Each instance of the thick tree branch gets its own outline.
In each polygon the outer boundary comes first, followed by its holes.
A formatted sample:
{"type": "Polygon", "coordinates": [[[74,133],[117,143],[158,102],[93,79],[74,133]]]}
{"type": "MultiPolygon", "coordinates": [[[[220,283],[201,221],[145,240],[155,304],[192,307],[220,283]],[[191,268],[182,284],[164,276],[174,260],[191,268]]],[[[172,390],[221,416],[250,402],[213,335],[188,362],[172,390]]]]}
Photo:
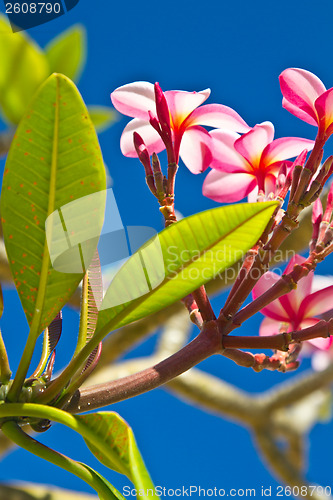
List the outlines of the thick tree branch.
{"type": "Polygon", "coordinates": [[[112,383],[107,383],[77,391],[66,409],[72,413],[85,411],[88,409],[94,409],[132,397],[136,396],[160,386],[196,365],[200,362],[214,354],[222,353],[221,340],[221,336],[215,321],[211,321],[206,323],[203,329],[195,339],[179,351],[154,366],[133,375],[117,380],[112,383]]]}
{"type": "MultiPolygon", "coordinates": [[[[264,337],[243,337],[221,336],[218,326],[218,322],[214,320],[206,323],[198,336],[190,343],[174,354],[157,364],[138,373],[120,379],[84,389],[78,390],[65,408],[72,413],[81,412],[98,408],[136,396],[160,386],[169,381],[193,367],[206,358],[214,354],[223,354],[225,348],[277,349],[281,351],[287,351],[290,344],[319,337],[326,337],[333,333],[333,319],[327,322],[323,320],[311,327],[299,331],[264,337]]],[[[277,368],[281,364],[278,359],[277,368]]]]}

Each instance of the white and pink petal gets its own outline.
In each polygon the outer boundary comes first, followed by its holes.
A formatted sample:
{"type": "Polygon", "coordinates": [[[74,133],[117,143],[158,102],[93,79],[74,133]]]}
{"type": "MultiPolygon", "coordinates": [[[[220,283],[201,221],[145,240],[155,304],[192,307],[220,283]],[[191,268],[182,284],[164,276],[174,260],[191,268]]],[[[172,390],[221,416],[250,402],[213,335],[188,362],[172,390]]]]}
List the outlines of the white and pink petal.
{"type": "Polygon", "coordinates": [[[210,131],[210,134],[213,140],[213,159],[211,165],[211,167],[217,170],[230,173],[243,172],[251,173],[252,169],[248,162],[235,150],[234,145],[235,141],[241,136],[235,132],[218,129],[210,131]]]}
{"type": "Polygon", "coordinates": [[[271,193],[275,194],[276,188],[276,176],[272,174],[267,174],[265,177],[265,182],[264,184],[265,188],[265,192],[266,196],[267,196],[271,193]]]}
{"type": "Polygon", "coordinates": [[[209,97],[210,93],[210,89],[208,89],[198,92],[176,91],[168,91],[164,92],[172,119],[172,124],[174,128],[178,129],[188,116],[193,111],[199,106],[209,97]]]}
{"type": "Polygon", "coordinates": [[[180,156],[183,162],[192,173],[197,174],[206,170],[212,162],[212,139],[209,133],[201,127],[197,126],[186,129],[182,137],[180,147],[180,156]]]}
{"type": "Polygon", "coordinates": [[[261,323],[259,329],[259,335],[262,336],[267,336],[276,335],[280,333],[281,322],[280,322],[268,317],[266,317],[261,323]]]}
{"type": "Polygon", "coordinates": [[[295,157],[305,150],[312,150],[314,145],[314,141],[306,139],[293,137],[287,137],[283,138],[280,138],[273,141],[266,146],[262,154],[261,161],[261,165],[263,169],[271,164],[281,161],[289,159],[295,157]]]}
{"type": "Polygon", "coordinates": [[[282,101],[282,107],[298,118],[313,126],[318,126],[318,118],[316,114],[315,113],[315,118],[313,112],[310,114],[297,106],[289,102],[287,99],[283,98],[282,101]]]}
{"type": "Polygon", "coordinates": [[[264,149],[274,138],[274,127],[272,123],[268,122],[263,122],[262,124],[256,125],[250,131],[246,133],[236,140],[234,146],[237,152],[245,158],[254,168],[258,168],[260,163],[261,156],[264,149]]]}
{"type": "Polygon", "coordinates": [[[332,309],[333,307],[333,284],[331,286],[324,288],[305,297],[302,303],[300,308],[300,312],[304,318],[309,317],[318,316],[332,309]]]}
{"type": "MultiPolygon", "coordinates": [[[[280,280],[280,276],[276,273],[269,271],[262,276],[254,287],[252,293],[253,299],[257,298],[267,291],[280,280]]],[[[276,321],[281,322],[288,322],[289,318],[288,314],[283,307],[279,299],[276,299],[261,310],[261,313],[270,318],[276,321]]]]}
{"type": "Polygon", "coordinates": [[[254,188],[256,184],[256,180],[251,174],[245,173],[233,173],[231,174],[220,172],[216,170],[212,170],[207,176],[203,184],[203,195],[220,203],[229,203],[241,200],[247,196],[254,188]]]}
{"type": "Polygon", "coordinates": [[[309,71],[297,68],[289,68],[282,72],[279,78],[281,90],[283,95],[286,100],[304,112],[305,112],[315,120],[317,120],[317,114],[314,105],[315,100],[327,89],[318,77],[309,71]]]}
{"type": "Polygon", "coordinates": [[[133,137],[133,133],[136,132],[142,137],[150,155],[152,155],[153,152],[158,153],[164,149],[165,147],[159,135],[151,125],[147,121],[139,119],[133,119],[128,123],[123,132],[121,138],[120,143],[120,147],[123,154],[128,157],[138,157],[134,146],[133,137]]]}
{"type": "Polygon", "coordinates": [[[319,123],[319,127],[324,130],[327,130],[330,125],[332,124],[333,120],[333,88],[331,88],[318,97],[315,103],[315,107],[318,115],[319,123]]]}
{"type": "Polygon", "coordinates": [[[239,114],[231,108],[227,106],[219,104],[208,104],[194,110],[187,118],[185,124],[186,126],[193,125],[200,125],[229,130],[242,133],[248,132],[250,128],[245,121],[241,118],[239,114]]]}
{"type": "Polygon", "coordinates": [[[111,94],[111,101],[116,110],[127,116],[149,120],[148,111],[156,113],[154,85],[148,82],[140,82],[142,81],[124,85],[114,90],[111,94]]]}
{"type": "MultiPolygon", "coordinates": [[[[313,277],[313,272],[311,271],[308,275],[302,278],[298,283],[297,288],[286,295],[287,299],[290,303],[293,311],[298,311],[302,301],[307,296],[311,293],[313,277]]],[[[300,265],[304,263],[306,259],[300,255],[296,254],[291,259],[284,272],[284,274],[288,274],[293,270],[295,265],[300,265]]]]}

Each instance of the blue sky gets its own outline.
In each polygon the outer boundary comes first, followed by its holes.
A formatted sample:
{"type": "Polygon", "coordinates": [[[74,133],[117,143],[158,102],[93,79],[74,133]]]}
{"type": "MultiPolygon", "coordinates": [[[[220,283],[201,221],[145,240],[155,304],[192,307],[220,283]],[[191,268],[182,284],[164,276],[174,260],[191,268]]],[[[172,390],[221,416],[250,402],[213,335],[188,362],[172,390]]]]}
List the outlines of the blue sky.
{"type": "MultiPolygon", "coordinates": [[[[110,105],[109,93],[119,86],[136,80],[159,81],[163,89],[200,90],[210,87],[212,92],[209,102],[217,102],[233,107],[252,126],[266,120],[272,121],[276,129],[276,137],[291,136],[314,138],[315,128],[302,122],[282,109],[278,76],[286,67],[300,67],[316,73],[329,89],[333,84],[332,53],[332,2],[327,0],[281,0],[277,3],[260,0],[231,2],[215,0],[200,3],[177,0],[158,2],[152,0],[117,2],[80,0],[79,4],[66,15],[47,24],[28,31],[42,46],[66,28],[77,22],[85,25],[88,38],[88,56],[86,68],[79,83],[79,88],[87,104],[110,105]]],[[[256,488],[278,484],[267,471],[259,458],[247,431],[232,423],[202,412],[175,398],[166,391],[160,389],[136,399],[119,404],[114,407],[133,427],[141,450],[156,484],[171,487],[195,484],[204,487],[237,488],[256,488]]],[[[146,191],[143,172],[138,161],[124,158],[119,150],[119,137],[128,119],[119,116],[119,121],[100,137],[104,158],[113,179],[113,187],[123,222],[127,225],[149,225],[160,231],[162,223],[155,199],[146,191]],[[139,193],[140,211],[136,208],[139,193]]],[[[88,492],[85,483],[19,450],[5,458],[0,470],[0,479],[18,479],[55,484],[88,492]],[[25,466],[16,471],[18,460],[25,460],[25,466]]],[[[245,390],[256,393],[286,379],[285,375],[267,372],[259,374],[236,366],[230,361],[216,357],[202,364],[202,368],[245,390]]],[[[331,472],[327,445],[332,443],[332,424],[318,425],[311,434],[308,478],[325,486],[330,484],[331,472]]],[[[51,446],[102,471],[120,489],[126,482],[120,476],[101,467],[89,455],[82,440],[57,425],[41,438],[51,446]]],[[[204,176],[194,176],[182,165],[177,180],[176,197],[177,209],[185,215],[216,206],[214,202],[203,197],[201,191],[204,176]]],[[[6,311],[2,328],[12,358],[16,360],[21,351],[16,345],[25,343],[27,327],[14,289],[5,294],[6,311]],[[17,324],[15,336],[10,328],[13,313],[17,324]]],[[[69,354],[79,317],[74,310],[66,310],[64,314],[65,327],[58,355],[57,370],[69,354]]],[[[154,344],[153,338],[134,352],[139,355],[150,352],[154,344]]],[[[257,331],[259,320],[254,318],[249,325],[253,333],[257,331]]],[[[222,304],[222,297],[213,300],[217,312],[222,304]]],[[[332,275],[332,259],[324,269],[332,275]]],[[[333,153],[332,138],[325,155],[333,153]]]]}

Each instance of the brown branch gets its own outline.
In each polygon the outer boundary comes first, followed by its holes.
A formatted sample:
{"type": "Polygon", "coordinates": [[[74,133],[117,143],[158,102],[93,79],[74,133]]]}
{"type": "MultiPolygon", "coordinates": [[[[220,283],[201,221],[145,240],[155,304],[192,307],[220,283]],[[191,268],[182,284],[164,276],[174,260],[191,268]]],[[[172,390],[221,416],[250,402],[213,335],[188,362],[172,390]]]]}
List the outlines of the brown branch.
{"type": "MultiPolygon", "coordinates": [[[[157,364],[140,372],[118,380],[78,390],[65,408],[72,413],[81,412],[98,408],[136,396],[156,388],[162,385],[188,370],[211,355],[219,353],[224,354],[221,344],[221,334],[216,320],[205,323],[201,332],[193,341],[171,356],[157,364]]],[[[251,348],[288,350],[289,344],[319,337],[326,337],[333,333],[333,319],[327,322],[323,320],[311,327],[299,331],[264,337],[237,337],[223,336],[223,347],[227,349],[226,355],[228,355],[228,348],[251,348]]],[[[266,359],[257,358],[249,353],[254,360],[253,365],[257,364],[259,369],[266,367],[273,369],[278,369],[281,363],[279,359],[266,359]]],[[[248,353],[238,353],[245,357],[248,353]]]]}
{"type": "Polygon", "coordinates": [[[133,375],[128,376],[110,383],[102,384],[77,391],[66,408],[66,410],[75,413],[98,408],[117,402],[136,396],[160,386],[196,365],[200,362],[214,354],[221,353],[221,337],[215,321],[206,322],[203,329],[195,339],[179,351],[154,366],[133,375]]]}
{"type": "Polygon", "coordinates": [[[290,344],[301,342],[317,338],[326,338],[333,334],[333,318],[328,321],[322,320],[310,327],[297,331],[267,336],[258,337],[236,336],[223,336],[223,347],[230,349],[270,349],[274,350],[287,351],[290,344]]]}
{"type": "Polygon", "coordinates": [[[199,311],[203,320],[208,321],[215,320],[216,318],[212,307],[204,286],[201,286],[196,290],[192,292],[192,295],[196,303],[199,308],[199,311]]]}

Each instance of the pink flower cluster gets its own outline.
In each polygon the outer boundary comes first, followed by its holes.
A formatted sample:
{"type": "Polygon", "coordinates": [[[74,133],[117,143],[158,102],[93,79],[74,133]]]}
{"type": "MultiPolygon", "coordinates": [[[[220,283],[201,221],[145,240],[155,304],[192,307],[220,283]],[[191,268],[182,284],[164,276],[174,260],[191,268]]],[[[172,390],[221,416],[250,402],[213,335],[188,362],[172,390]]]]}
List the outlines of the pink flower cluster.
{"type": "MultiPolygon", "coordinates": [[[[136,157],[137,152],[133,142],[133,133],[136,132],[143,140],[149,154],[158,153],[166,148],[166,142],[159,128],[169,127],[173,152],[173,161],[178,162],[180,157],[191,172],[196,174],[205,171],[208,167],[212,168],[205,180],[203,187],[203,195],[220,202],[233,202],[248,197],[249,201],[254,201],[259,191],[266,195],[275,194],[279,172],[288,173],[293,163],[288,160],[313,147],[313,141],[301,138],[289,137],[274,139],[274,125],[267,121],[250,128],[237,112],[226,106],[219,104],[203,104],[211,94],[209,89],[198,92],[172,91],[162,92],[159,85],[146,82],[136,82],[117,88],[111,95],[111,99],[116,109],[122,113],[133,118],[125,128],[121,138],[121,150],[125,156],[136,157]],[[207,130],[203,127],[209,127],[214,130],[207,130]]],[[[279,76],[284,108],[308,123],[318,126],[318,134],[326,138],[333,132],[333,89],[326,90],[324,85],[315,75],[305,70],[290,67],[279,76]]]]}

